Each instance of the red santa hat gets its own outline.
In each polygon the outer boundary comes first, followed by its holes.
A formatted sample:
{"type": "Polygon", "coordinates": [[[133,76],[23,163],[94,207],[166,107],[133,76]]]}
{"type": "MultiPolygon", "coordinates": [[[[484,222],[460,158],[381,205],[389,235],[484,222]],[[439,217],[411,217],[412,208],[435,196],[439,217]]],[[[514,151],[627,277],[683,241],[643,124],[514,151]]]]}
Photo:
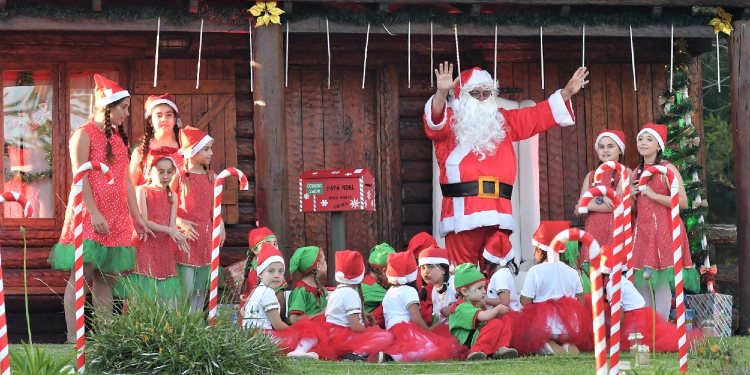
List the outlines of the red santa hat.
{"type": "Polygon", "coordinates": [[[144,104],[144,116],[147,120],[150,116],[152,111],[156,106],[161,104],[165,104],[169,106],[173,109],[175,113],[178,113],[178,108],[173,98],[169,93],[166,93],[162,95],[153,95],[149,96],[144,104]]]}
{"type": "Polygon", "coordinates": [[[412,254],[408,252],[400,252],[388,255],[388,264],[386,270],[386,275],[389,283],[396,285],[403,285],[411,282],[416,281],[418,269],[417,268],[417,264],[412,254]]]}
{"type": "Polygon", "coordinates": [[[570,228],[570,224],[569,221],[542,221],[533,236],[532,245],[537,247],[544,251],[549,251],[550,247],[549,246],[556,235],[565,230],[570,228]]]}
{"type": "Polygon", "coordinates": [[[430,246],[419,253],[418,261],[418,265],[420,266],[429,264],[433,265],[444,264],[449,265],[448,252],[444,249],[437,246],[430,246]]]}
{"type": "Polygon", "coordinates": [[[484,259],[490,262],[501,266],[505,266],[509,262],[514,259],[515,253],[507,233],[499,231],[493,235],[487,242],[484,249],[483,254],[484,259]]]}
{"type": "Polygon", "coordinates": [[[269,243],[265,242],[261,244],[260,249],[257,260],[258,265],[256,270],[258,275],[259,275],[269,266],[273,263],[278,262],[284,264],[284,260],[283,256],[279,250],[275,247],[269,243]]]}
{"type": "Polygon", "coordinates": [[[362,255],[358,251],[346,250],[337,251],[335,257],[335,280],[340,283],[352,285],[356,285],[361,283],[364,277],[365,272],[364,261],[362,255]]]}
{"type": "Polygon", "coordinates": [[[252,229],[248,232],[248,243],[250,248],[253,249],[259,247],[262,242],[265,242],[271,239],[271,237],[275,238],[275,234],[267,227],[260,227],[252,229]]]}
{"type": "Polygon", "coordinates": [[[494,80],[488,72],[478,67],[476,67],[463,71],[460,75],[460,82],[455,83],[454,92],[454,98],[460,98],[461,90],[468,92],[479,86],[488,86],[494,88],[495,84],[494,80]]]}
{"type": "Polygon", "coordinates": [[[197,128],[190,126],[186,126],[180,130],[180,135],[181,151],[186,158],[190,158],[194,156],[210,142],[214,140],[207,133],[197,128]]]}
{"type": "Polygon", "coordinates": [[[129,92],[113,81],[99,74],[94,74],[95,88],[95,103],[96,107],[101,108],[130,96],[129,92]]]}
{"type": "Polygon", "coordinates": [[[594,144],[594,149],[596,150],[598,144],[602,138],[607,137],[611,138],[619,147],[623,154],[625,150],[626,143],[624,142],[625,136],[623,132],[619,130],[610,130],[606,129],[599,133],[594,144]]]}
{"type": "Polygon", "coordinates": [[[665,145],[667,138],[668,129],[666,125],[655,124],[653,123],[648,123],[640,130],[637,136],[638,137],[645,133],[650,134],[655,137],[661,149],[661,150],[665,150],[665,145]]]}
{"type": "Polygon", "coordinates": [[[415,258],[419,255],[421,251],[431,246],[437,246],[437,243],[433,236],[426,232],[420,232],[413,236],[409,242],[407,249],[407,252],[411,253],[415,258]]]}
{"type": "Polygon", "coordinates": [[[8,146],[8,154],[10,165],[11,172],[12,171],[30,172],[32,170],[32,166],[30,163],[30,150],[26,148],[22,148],[14,146],[8,146]]]}

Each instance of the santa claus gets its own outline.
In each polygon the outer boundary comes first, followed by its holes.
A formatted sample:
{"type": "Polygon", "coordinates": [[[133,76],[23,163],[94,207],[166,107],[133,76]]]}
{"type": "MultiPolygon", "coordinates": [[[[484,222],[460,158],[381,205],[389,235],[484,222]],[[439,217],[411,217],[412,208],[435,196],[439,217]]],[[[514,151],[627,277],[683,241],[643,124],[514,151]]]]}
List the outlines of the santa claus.
{"type": "Polygon", "coordinates": [[[435,70],[437,91],[425,104],[424,120],[426,135],[433,141],[437,163],[440,170],[440,184],[443,197],[439,232],[445,239],[451,262],[458,264],[479,262],[486,242],[497,231],[513,232],[514,228],[511,198],[513,186],[516,176],[516,157],[512,142],[523,140],[545,131],[556,125],[569,126],[576,123],[570,99],[587,83],[588,72],[585,67],[579,68],[564,88],[557,91],[546,100],[532,107],[512,110],[499,109],[497,101],[497,90],[494,80],[488,72],[479,68],[474,68],[464,71],[454,81],[452,64],[444,62],[435,70]],[[451,100],[447,95],[452,91],[451,100]]]}

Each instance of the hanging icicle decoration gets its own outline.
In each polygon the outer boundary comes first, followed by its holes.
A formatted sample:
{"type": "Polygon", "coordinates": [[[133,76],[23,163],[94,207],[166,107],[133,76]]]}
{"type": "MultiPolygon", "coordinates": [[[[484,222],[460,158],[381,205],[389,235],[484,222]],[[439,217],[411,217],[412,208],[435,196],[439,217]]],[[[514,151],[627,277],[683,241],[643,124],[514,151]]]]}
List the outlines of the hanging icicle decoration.
{"type": "MultiPolygon", "coordinates": [[[[458,35],[457,30],[457,26],[458,25],[454,24],[454,35],[456,51],[457,65],[458,71],[458,75],[460,78],[461,70],[460,57],[459,50],[458,35]]],[[[460,79],[459,80],[459,87],[462,88],[462,83],[460,79]]]]}
{"type": "Polygon", "coordinates": [[[544,90],[545,88],[545,79],[544,58],[543,37],[543,28],[540,24],[540,33],[539,31],[540,39],[540,54],[541,76],[541,89],[544,90]]]}
{"type": "Polygon", "coordinates": [[[204,21],[201,18],[201,23],[199,37],[199,42],[198,61],[197,65],[196,86],[196,91],[199,87],[200,81],[201,59],[202,50],[203,32],[204,21]]]}
{"type": "Polygon", "coordinates": [[[286,33],[285,54],[285,87],[288,87],[288,71],[289,65],[288,61],[289,55],[289,41],[290,37],[289,30],[289,23],[288,21],[284,24],[286,24],[286,33]]]}
{"type": "Polygon", "coordinates": [[[326,24],[326,32],[327,50],[328,58],[327,67],[328,71],[327,84],[327,88],[330,89],[331,83],[331,57],[330,38],[329,21],[327,17],[325,18],[326,24]]]}
{"type": "Polygon", "coordinates": [[[408,53],[408,61],[407,76],[408,88],[411,88],[411,23],[409,20],[408,25],[408,47],[407,45],[408,53]]]}
{"type": "Polygon", "coordinates": [[[632,26],[633,25],[629,26],[630,40],[631,59],[632,71],[633,82],[634,88],[634,92],[638,91],[637,90],[636,70],[635,61],[634,50],[633,35],[632,30],[632,26]]]}
{"type": "Polygon", "coordinates": [[[253,43],[252,34],[253,34],[252,27],[252,21],[249,21],[249,33],[250,67],[250,91],[253,92],[254,88],[254,78],[253,74],[254,68],[253,43]]]}
{"type": "Polygon", "coordinates": [[[717,85],[717,89],[720,94],[721,91],[721,82],[720,63],[719,42],[719,37],[718,33],[715,33],[716,53],[716,57],[717,85]]]}
{"type": "Polygon", "coordinates": [[[430,79],[430,88],[434,87],[434,75],[432,71],[434,67],[434,53],[433,32],[433,23],[431,20],[430,25],[430,75],[429,73],[430,79]]]}
{"type": "Polygon", "coordinates": [[[498,62],[497,57],[497,47],[498,41],[497,43],[498,35],[498,27],[499,26],[495,25],[494,34],[494,39],[493,60],[494,60],[493,73],[494,84],[496,89],[499,88],[499,81],[497,75],[497,66],[498,62]]]}
{"type": "Polygon", "coordinates": [[[370,23],[368,22],[366,37],[366,41],[364,55],[363,73],[362,76],[362,89],[364,89],[365,85],[366,76],[367,58],[369,42],[370,28],[370,23]]]}
{"type": "Polygon", "coordinates": [[[153,79],[153,87],[157,87],[158,68],[160,40],[160,17],[158,17],[157,22],[157,34],[156,38],[155,55],[154,78],[153,79]]]}
{"type": "Polygon", "coordinates": [[[674,55],[674,26],[672,23],[671,27],[670,46],[670,92],[673,92],[673,77],[674,55]]]}

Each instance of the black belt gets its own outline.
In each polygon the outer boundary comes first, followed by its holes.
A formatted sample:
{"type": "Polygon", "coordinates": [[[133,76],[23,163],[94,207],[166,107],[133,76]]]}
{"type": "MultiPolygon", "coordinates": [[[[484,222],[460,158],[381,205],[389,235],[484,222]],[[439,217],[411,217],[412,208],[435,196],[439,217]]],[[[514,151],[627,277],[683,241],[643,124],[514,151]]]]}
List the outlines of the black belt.
{"type": "Polygon", "coordinates": [[[510,200],[512,196],[513,186],[501,182],[495,177],[480,177],[478,181],[447,184],[440,184],[443,197],[457,197],[478,196],[482,198],[488,198],[497,199],[500,197],[510,200]]]}

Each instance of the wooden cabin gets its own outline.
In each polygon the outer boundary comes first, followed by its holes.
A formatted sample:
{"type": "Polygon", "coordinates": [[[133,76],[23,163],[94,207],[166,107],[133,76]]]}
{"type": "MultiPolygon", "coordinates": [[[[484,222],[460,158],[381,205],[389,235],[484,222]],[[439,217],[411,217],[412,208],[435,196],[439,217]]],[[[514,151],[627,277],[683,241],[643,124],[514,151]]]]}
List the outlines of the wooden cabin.
{"type": "MultiPolygon", "coordinates": [[[[0,240],[11,340],[23,338],[23,253],[26,245],[29,293],[32,300],[31,324],[37,341],[63,341],[62,295],[69,272],[50,270],[47,259],[51,246],[58,240],[72,179],[67,150],[69,133],[85,120],[91,108],[92,74],[98,71],[121,83],[132,93],[132,110],[127,129],[132,146],[143,134],[143,101],[147,95],[168,92],[176,96],[181,121],[207,130],[215,139],[212,170],[237,165],[250,179],[250,190],[240,192],[235,181],[228,182],[224,195],[224,213],[229,237],[221,253],[224,266],[244,257],[248,230],[259,224],[270,226],[279,236],[280,244],[287,255],[300,245],[319,245],[330,249],[331,229],[330,214],[301,214],[298,204],[298,177],[304,170],[367,167],[376,179],[377,211],[346,214],[347,247],[367,252],[376,243],[387,242],[400,250],[417,231],[433,232],[433,170],[431,144],[424,135],[421,117],[425,101],[434,92],[429,79],[436,62],[455,61],[458,42],[462,69],[478,65],[492,72],[497,61],[497,77],[504,97],[513,101],[542,101],[565,83],[581,62],[581,28],[574,18],[586,8],[601,1],[532,1],[535,5],[523,9],[517,1],[498,1],[494,6],[482,1],[364,1],[337,3],[306,1],[283,2],[285,24],[249,28],[246,0],[132,0],[122,4],[98,0],[41,1],[0,0],[0,69],[4,96],[2,126],[6,148],[2,163],[6,186],[23,186],[27,195],[34,197],[35,217],[23,220],[7,206],[0,221],[0,240]],[[423,12],[443,21],[449,15],[461,15],[457,43],[450,24],[434,22],[432,37],[429,22],[407,22],[371,23],[344,16],[360,14],[382,20],[404,8],[408,2],[413,12],[423,12]],[[509,22],[498,25],[497,52],[495,56],[494,27],[481,19],[500,12],[527,21],[536,15],[553,15],[544,30],[544,90],[541,83],[539,26],[509,22]],[[157,16],[161,16],[158,67],[155,71],[157,16]],[[325,12],[331,12],[327,35],[325,12]],[[200,45],[201,17],[205,23],[200,45]],[[18,226],[25,227],[25,243],[18,226]]],[[[585,174],[595,166],[593,139],[602,128],[622,129],[632,142],[640,126],[659,115],[659,96],[667,86],[670,49],[668,14],[687,14],[695,1],[626,1],[594,8],[602,13],[641,12],[648,17],[633,29],[637,88],[634,92],[628,28],[621,25],[587,25],[586,64],[591,72],[589,86],[573,100],[578,121],[575,127],[556,128],[538,137],[538,214],[540,218],[578,220],[572,215],[585,174]]],[[[708,25],[685,21],[674,28],[675,38],[685,38],[695,55],[709,49],[714,34],[708,25]]],[[[694,123],[701,130],[700,65],[696,65],[690,94],[696,101],[694,123]]],[[[627,148],[627,163],[637,163],[636,149],[627,148]]]]}

